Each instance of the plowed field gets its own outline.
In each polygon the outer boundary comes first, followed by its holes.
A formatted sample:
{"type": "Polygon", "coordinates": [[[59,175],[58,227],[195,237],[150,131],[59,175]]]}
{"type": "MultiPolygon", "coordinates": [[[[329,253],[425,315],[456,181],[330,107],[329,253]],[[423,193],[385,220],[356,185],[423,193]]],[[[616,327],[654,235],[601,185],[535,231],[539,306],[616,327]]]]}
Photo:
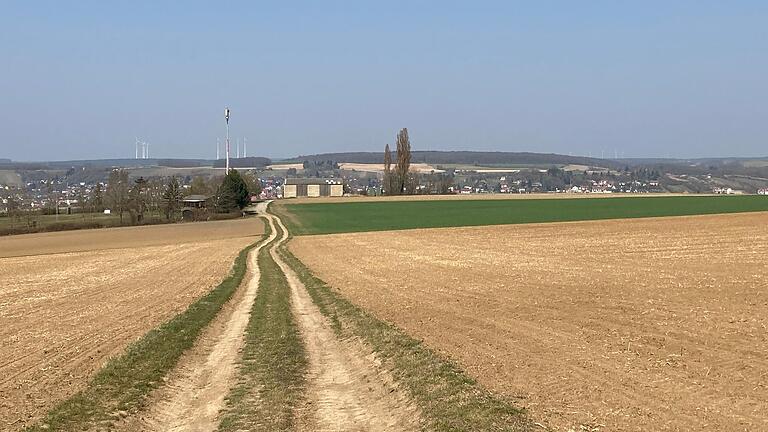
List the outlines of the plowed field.
{"type": "Polygon", "coordinates": [[[291,250],[323,279],[362,306],[458,361],[469,373],[496,392],[517,400],[539,422],[559,430],[578,429],[580,425],[606,430],[767,430],[768,424],[768,213],[435,229],[294,237],[291,250]]]}
{"type": "Polygon", "coordinates": [[[107,229],[10,237],[0,239],[0,291],[0,430],[19,429],[42,415],[56,403],[81,389],[109,357],[119,354],[128,344],[176,314],[221,281],[231,268],[234,258],[243,247],[254,242],[264,229],[259,219],[242,220],[152,227],[107,229]],[[77,251],[62,253],[66,249],[77,251]]]}

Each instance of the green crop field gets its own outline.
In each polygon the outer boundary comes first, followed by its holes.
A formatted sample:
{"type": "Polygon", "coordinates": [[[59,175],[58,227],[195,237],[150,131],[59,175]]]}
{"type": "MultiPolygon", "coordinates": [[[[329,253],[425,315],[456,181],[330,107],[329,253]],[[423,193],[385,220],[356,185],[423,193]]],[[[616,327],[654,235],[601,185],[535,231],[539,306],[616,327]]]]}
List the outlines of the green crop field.
{"type": "Polygon", "coordinates": [[[277,210],[284,215],[292,233],[298,235],[425,228],[529,223],[649,217],[768,211],[768,196],[677,196],[663,197],[648,197],[584,198],[577,199],[481,200],[392,201],[294,204],[286,203],[279,206],[277,210]]]}

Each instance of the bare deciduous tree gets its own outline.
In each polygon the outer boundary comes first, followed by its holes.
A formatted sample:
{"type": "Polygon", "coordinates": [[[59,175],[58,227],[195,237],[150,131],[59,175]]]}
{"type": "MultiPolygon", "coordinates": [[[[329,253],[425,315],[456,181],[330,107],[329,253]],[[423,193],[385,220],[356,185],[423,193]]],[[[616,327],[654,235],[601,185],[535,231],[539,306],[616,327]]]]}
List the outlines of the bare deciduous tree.
{"type": "Polygon", "coordinates": [[[180,203],[182,199],[182,193],[181,186],[176,177],[171,177],[166,186],[163,195],[166,218],[169,220],[173,219],[180,206],[180,203]]]}
{"type": "Polygon", "coordinates": [[[97,183],[91,193],[89,200],[89,206],[92,212],[102,212],[104,209],[104,203],[103,192],[102,188],[101,183],[97,183]]]}
{"type": "Polygon", "coordinates": [[[411,148],[407,128],[402,128],[397,135],[396,143],[397,161],[394,170],[392,168],[392,154],[388,143],[385,147],[384,162],[384,173],[383,186],[384,192],[388,195],[414,194],[417,186],[416,179],[410,174],[411,148]]]}
{"type": "Polygon", "coordinates": [[[107,202],[112,209],[119,211],[121,225],[123,222],[123,214],[128,206],[129,194],[129,187],[128,173],[123,169],[114,169],[109,175],[106,193],[107,202]]]}
{"type": "Polygon", "coordinates": [[[397,136],[396,148],[397,150],[397,162],[395,170],[396,176],[396,182],[397,190],[396,194],[401,195],[406,189],[406,185],[409,180],[409,172],[411,157],[411,146],[407,128],[402,128],[397,136]]]}
{"type": "Polygon", "coordinates": [[[144,214],[147,207],[147,200],[145,191],[146,189],[147,181],[142,177],[140,177],[134,181],[134,185],[129,192],[129,204],[132,223],[142,223],[144,220],[144,214]]]}
{"type": "Polygon", "coordinates": [[[193,195],[203,195],[207,196],[211,195],[213,191],[211,190],[210,186],[206,180],[203,176],[196,176],[191,180],[190,186],[189,193],[193,195]]]}

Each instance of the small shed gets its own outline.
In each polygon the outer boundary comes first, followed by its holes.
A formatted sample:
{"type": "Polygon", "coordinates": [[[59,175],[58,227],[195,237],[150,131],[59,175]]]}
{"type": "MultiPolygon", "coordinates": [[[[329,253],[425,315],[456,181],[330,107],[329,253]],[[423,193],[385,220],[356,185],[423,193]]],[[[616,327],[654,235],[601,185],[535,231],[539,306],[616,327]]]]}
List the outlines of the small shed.
{"type": "Polygon", "coordinates": [[[343,180],[339,178],[286,178],[283,188],[283,198],[308,197],[338,197],[343,196],[344,187],[343,186],[343,180]]]}
{"type": "Polygon", "coordinates": [[[204,195],[190,195],[183,198],[182,201],[184,207],[195,208],[206,208],[206,202],[211,198],[204,195]]]}
{"type": "Polygon", "coordinates": [[[182,199],[182,207],[181,211],[183,220],[200,220],[202,216],[206,213],[207,203],[211,198],[203,195],[188,195],[182,199]]]}

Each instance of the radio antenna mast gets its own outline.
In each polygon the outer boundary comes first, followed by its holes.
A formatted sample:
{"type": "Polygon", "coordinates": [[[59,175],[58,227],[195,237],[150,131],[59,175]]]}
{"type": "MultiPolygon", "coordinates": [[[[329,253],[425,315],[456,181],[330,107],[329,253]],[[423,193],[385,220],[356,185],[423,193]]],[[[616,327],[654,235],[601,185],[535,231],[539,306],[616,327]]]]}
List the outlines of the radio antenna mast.
{"type": "Polygon", "coordinates": [[[229,157],[230,153],[229,129],[230,109],[227,106],[225,109],[226,132],[226,168],[226,172],[229,173],[230,167],[229,157]]]}

